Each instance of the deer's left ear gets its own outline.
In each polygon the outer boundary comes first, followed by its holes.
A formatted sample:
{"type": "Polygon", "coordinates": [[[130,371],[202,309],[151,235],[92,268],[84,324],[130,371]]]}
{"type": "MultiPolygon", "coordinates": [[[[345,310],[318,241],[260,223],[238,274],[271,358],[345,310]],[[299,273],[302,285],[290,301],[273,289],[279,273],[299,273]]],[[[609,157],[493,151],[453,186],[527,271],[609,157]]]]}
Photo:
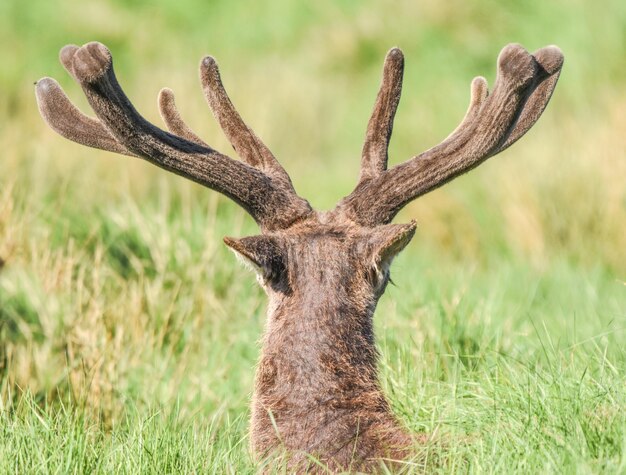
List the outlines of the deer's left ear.
{"type": "Polygon", "coordinates": [[[379,270],[386,271],[396,255],[403,250],[413,237],[415,233],[417,225],[414,220],[407,224],[392,224],[380,226],[376,228],[372,239],[374,263],[379,270]]]}
{"type": "Polygon", "coordinates": [[[224,237],[224,242],[229,247],[239,256],[254,269],[264,282],[275,282],[286,275],[286,258],[277,240],[274,237],[261,235],[241,238],[224,237]]]}

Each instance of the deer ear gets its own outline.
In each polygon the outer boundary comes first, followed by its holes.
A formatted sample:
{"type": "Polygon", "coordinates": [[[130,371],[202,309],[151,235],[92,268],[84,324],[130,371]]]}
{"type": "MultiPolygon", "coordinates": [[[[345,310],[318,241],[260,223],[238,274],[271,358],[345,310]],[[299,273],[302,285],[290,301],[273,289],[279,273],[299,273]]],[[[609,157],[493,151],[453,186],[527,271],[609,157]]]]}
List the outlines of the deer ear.
{"type": "Polygon", "coordinates": [[[275,238],[268,236],[250,236],[252,237],[238,238],[224,237],[224,243],[236,253],[244,262],[248,264],[266,281],[273,281],[285,274],[286,267],[285,256],[278,242],[275,238]]]}
{"type": "Polygon", "coordinates": [[[374,231],[374,235],[372,239],[373,247],[373,256],[376,267],[382,270],[390,265],[394,257],[406,247],[413,237],[417,226],[415,220],[407,224],[393,224],[378,226],[374,231]]]}

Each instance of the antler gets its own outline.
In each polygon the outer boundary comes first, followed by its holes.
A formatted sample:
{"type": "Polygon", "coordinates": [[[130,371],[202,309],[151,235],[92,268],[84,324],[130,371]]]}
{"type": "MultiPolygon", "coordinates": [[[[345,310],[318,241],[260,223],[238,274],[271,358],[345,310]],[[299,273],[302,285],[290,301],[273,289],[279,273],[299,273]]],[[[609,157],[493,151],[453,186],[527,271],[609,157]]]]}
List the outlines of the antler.
{"type": "Polygon", "coordinates": [[[404,67],[404,59],[402,51],[398,48],[393,48],[388,53],[385,59],[382,82],[376,100],[375,106],[367,127],[366,138],[363,146],[360,177],[359,182],[367,181],[378,176],[387,169],[388,153],[388,147],[392,132],[394,118],[400,100],[404,67]]]}
{"type": "Polygon", "coordinates": [[[555,88],[563,62],[562,52],[555,46],[543,48],[531,55],[518,45],[508,45],[500,52],[496,82],[492,94],[488,95],[486,80],[479,76],[472,81],[470,105],[464,119],[454,132],[440,144],[387,171],[387,150],[401,89],[403,66],[402,54],[397,48],[390,51],[386,58],[382,83],[368,127],[363,153],[360,179],[354,191],[337,205],[352,219],[365,226],[373,226],[390,222],[400,209],[413,200],[477,166],[485,160],[509,147],[533,126],[545,108],[555,88]]]}
{"type": "Polygon", "coordinates": [[[98,119],[90,118],[73,105],[57,82],[50,78],[45,78],[37,82],[36,93],[41,114],[52,129],[68,139],[87,146],[143,158],[156,165],[183,176],[224,194],[242,206],[259,224],[263,230],[283,229],[312,212],[310,205],[296,194],[287,174],[266,147],[246,125],[236,111],[222,87],[215,61],[209,57],[204,59],[201,65],[202,82],[211,107],[234,147],[247,163],[239,162],[214,150],[199,138],[182,120],[175,106],[173,93],[165,88],[159,95],[160,112],[171,133],[161,130],[143,118],[135,109],[120,87],[113,70],[111,54],[104,45],[94,42],[80,47],[70,45],[61,50],[60,59],[65,68],[81,86],[98,119]]]}

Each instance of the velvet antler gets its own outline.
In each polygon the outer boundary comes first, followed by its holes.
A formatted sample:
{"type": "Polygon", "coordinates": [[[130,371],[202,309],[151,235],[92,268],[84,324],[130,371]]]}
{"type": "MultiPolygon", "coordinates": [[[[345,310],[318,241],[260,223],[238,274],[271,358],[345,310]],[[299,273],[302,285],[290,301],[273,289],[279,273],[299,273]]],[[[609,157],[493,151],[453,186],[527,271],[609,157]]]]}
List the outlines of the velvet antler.
{"type": "Polygon", "coordinates": [[[485,160],[510,146],[532,127],[545,108],[556,85],[563,62],[563,56],[557,47],[552,46],[541,49],[531,55],[520,46],[512,44],[505,47],[498,58],[498,71],[494,91],[489,96],[486,80],[480,77],[474,79],[471,86],[471,100],[466,116],[454,132],[440,144],[387,171],[387,150],[401,88],[403,66],[402,55],[398,49],[391,50],[386,58],[382,83],[369,124],[364,147],[360,180],[354,191],[337,205],[353,220],[365,226],[373,226],[390,222],[400,209],[413,200],[477,166],[485,160]]]}
{"type": "Polygon", "coordinates": [[[223,90],[219,78],[206,81],[207,73],[217,75],[216,63],[207,57],[201,65],[203,88],[212,90],[210,104],[232,143],[247,163],[237,161],[212,149],[187,127],[176,110],[172,92],[166,89],[161,92],[159,102],[161,114],[172,133],[165,132],[144,119],[135,109],[120,87],[113,70],[111,54],[104,45],[94,42],[81,47],[67,46],[61,50],[60,59],[64,66],[81,86],[98,119],[87,117],[73,105],[56,81],[46,77],[37,83],[36,92],[41,114],[48,124],[62,136],[81,144],[114,152],[143,158],[156,165],[183,176],[224,194],[239,204],[266,230],[285,228],[312,212],[310,205],[296,194],[286,173],[263,144],[244,123],[223,90]]]}

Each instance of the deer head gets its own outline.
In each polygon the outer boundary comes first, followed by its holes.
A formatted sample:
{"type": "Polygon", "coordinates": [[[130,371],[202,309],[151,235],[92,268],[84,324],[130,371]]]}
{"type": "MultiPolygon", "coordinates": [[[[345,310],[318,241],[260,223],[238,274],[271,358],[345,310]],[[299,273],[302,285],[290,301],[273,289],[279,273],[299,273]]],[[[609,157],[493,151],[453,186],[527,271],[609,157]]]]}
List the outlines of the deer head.
{"type": "Polygon", "coordinates": [[[271,152],[239,116],[224,89],[215,60],[208,56],[200,62],[200,77],[205,98],[241,161],[235,160],[211,148],[186,125],[178,114],[171,89],[162,89],[157,103],[169,133],[158,128],[139,115],[120,87],[114,73],[111,55],[107,47],[95,42],[81,46],[65,46],[59,56],[64,67],[81,86],[97,118],[86,117],[70,101],[55,80],[46,77],[35,84],[40,113],[53,130],[72,141],[92,147],[141,158],[226,195],[246,210],[259,224],[261,235],[237,239],[225,237],[225,243],[253,267],[270,301],[263,351],[257,372],[252,411],[252,446],[258,455],[283,447],[289,451],[291,465],[303,463],[305,453],[312,453],[337,470],[355,466],[366,471],[382,457],[404,458],[413,439],[400,428],[379,388],[372,323],[373,311],[389,280],[389,268],[394,257],[408,244],[415,232],[416,224],[390,224],[396,214],[409,202],[455,178],[509,147],[534,125],[545,108],[556,85],[563,61],[561,51],[552,45],[529,55],[520,45],[507,45],[498,56],[496,83],[490,95],[484,77],[472,80],[469,109],[457,129],[438,145],[388,170],[388,147],[401,91],[404,62],[400,49],[391,49],[385,60],[382,82],[368,126],[362,151],[360,176],[355,189],[330,212],[317,212],[296,193],[290,179],[271,152]]]}

